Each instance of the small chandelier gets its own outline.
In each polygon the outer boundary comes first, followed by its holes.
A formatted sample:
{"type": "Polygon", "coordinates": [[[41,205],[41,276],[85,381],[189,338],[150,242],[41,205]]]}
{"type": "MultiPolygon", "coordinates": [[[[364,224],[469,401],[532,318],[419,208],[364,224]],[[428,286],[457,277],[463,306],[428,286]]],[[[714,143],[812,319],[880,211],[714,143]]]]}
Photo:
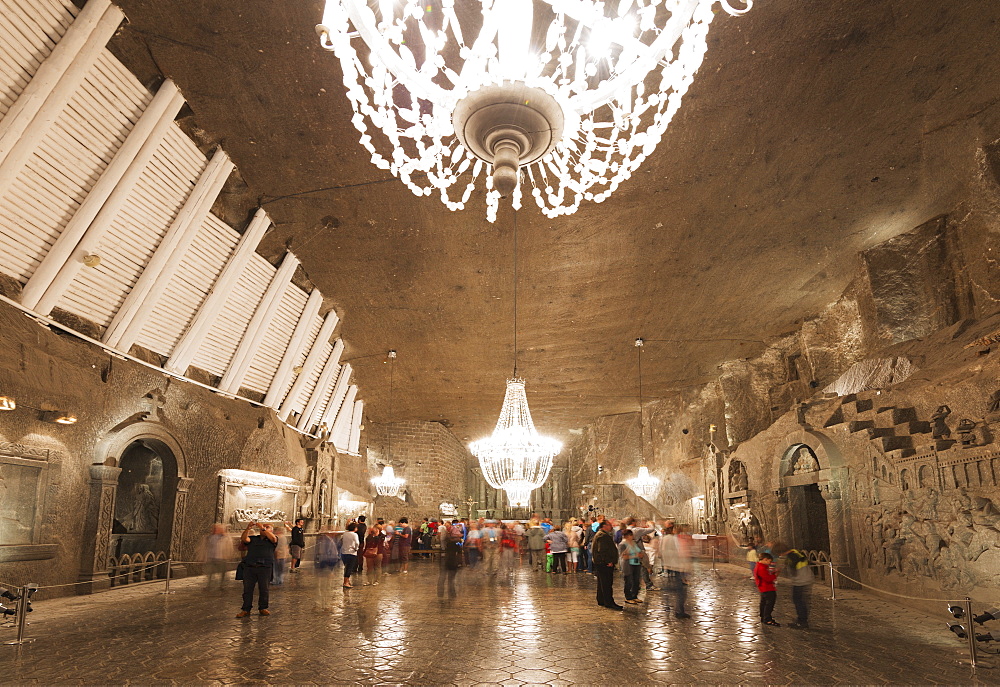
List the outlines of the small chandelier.
{"type": "Polygon", "coordinates": [[[538,434],[533,424],[527,402],[524,381],[516,378],[507,380],[506,392],[501,413],[492,436],[470,443],[470,450],[478,459],[485,478],[492,487],[505,490],[511,507],[528,507],[531,491],[541,486],[547,478],[551,469],[554,457],[561,449],[561,443],[538,434]]]}
{"type": "Polygon", "coordinates": [[[647,500],[654,496],[659,488],[660,480],[654,476],[650,475],[644,459],[644,433],[642,391],[641,357],[644,341],[641,337],[635,340],[635,346],[638,350],[638,374],[640,435],[640,458],[641,464],[636,477],[625,482],[635,494],[647,500]]]}
{"type": "MultiPolygon", "coordinates": [[[[372,484],[375,485],[377,494],[381,496],[397,496],[405,480],[395,476],[394,469],[391,464],[386,464],[383,468],[382,475],[371,480],[372,484]]],[[[387,355],[390,367],[389,384],[389,414],[391,419],[393,407],[393,363],[396,358],[396,350],[390,350],[387,355]]],[[[391,430],[387,435],[387,463],[391,463],[391,430]]]]}
{"type": "MultiPolygon", "coordinates": [[[[525,176],[538,207],[550,218],[575,212],[583,200],[602,202],[627,180],[659,143],[705,56],[714,0],[380,0],[327,0],[322,24],[316,27],[323,47],[334,52],[340,62],[356,128],[373,164],[396,175],[419,197],[439,192],[446,207],[462,210],[481,177],[485,176],[487,219],[495,222],[500,197],[513,196],[513,208],[519,208],[525,176]],[[360,37],[367,49],[358,52],[352,39],[360,37]]],[[[731,16],[750,11],[752,0],[739,9],[726,0],[717,2],[731,16]]]]}
{"type": "Polygon", "coordinates": [[[395,476],[393,467],[390,465],[385,465],[381,476],[372,479],[371,482],[375,485],[378,496],[397,496],[403,484],[405,484],[405,480],[395,476]]]}

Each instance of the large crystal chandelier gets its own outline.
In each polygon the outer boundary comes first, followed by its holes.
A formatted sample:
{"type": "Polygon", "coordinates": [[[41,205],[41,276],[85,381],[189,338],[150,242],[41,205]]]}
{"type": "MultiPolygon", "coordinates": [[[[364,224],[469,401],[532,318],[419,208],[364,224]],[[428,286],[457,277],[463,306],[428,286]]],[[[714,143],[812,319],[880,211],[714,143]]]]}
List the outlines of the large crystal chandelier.
{"type": "Polygon", "coordinates": [[[638,352],[638,388],[639,412],[640,464],[637,476],[625,482],[635,494],[647,500],[654,496],[659,488],[660,480],[654,476],[650,474],[644,460],[644,431],[643,414],[641,357],[644,341],[641,337],[634,341],[638,352]]]}
{"type": "Polygon", "coordinates": [[[515,209],[520,207],[524,175],[538,205],[549,218],[575,212],[583,200],[604,201],[634,172],[659,143],[704,58],[715,1],[731,16],[750,10],[752,0],[739,9],[724,0],[327,0],[323,21],[317,28],[322,44],[339,58],[356,129],[374,164],[398,177],[417,195],[428,196],[438,190],[448,209],[462,209],[485,172],[487,219],[495,221],[500,197],[512,196],[515,209]],[[358,51],[354,39],[360,38],[366,49],[358,51]]]}
{"type": "Polygon", "coordinates": [[[553,439],[540,436],[534,427],[526,397],[524,380],[515,378],[507,380],[506,392],[501,413],[492,436],[470,443],[470,451],[478,458],[484,477],[491,486],[505,491],[512,507],[528,507],[531,491],[541,486],[547,478],[551,469],[554,457],[561,449],[561,443],[553,439]]]}

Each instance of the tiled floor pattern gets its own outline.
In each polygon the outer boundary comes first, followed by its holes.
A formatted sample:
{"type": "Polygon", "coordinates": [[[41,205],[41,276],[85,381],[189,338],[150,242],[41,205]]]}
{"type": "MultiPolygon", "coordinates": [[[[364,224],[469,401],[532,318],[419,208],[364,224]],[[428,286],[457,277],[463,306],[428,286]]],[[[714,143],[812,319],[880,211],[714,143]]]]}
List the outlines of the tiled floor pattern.
{"type": "MultiPolygon", "coordinates": [[[[330,611],[316,608],[316,574],[305,568],[272,593],[272,616],[237,619],[240,584],[230,581],[227,591],[206,593],[200,577],[173,582],[174,595],[161,595],[159,585],[118,590],[92,596],[45,600],[40,592],[27,634],[36,640],[20,648],[0,645],[0,682],[7,684],[207,683],[476,684],[833,684],[964,684],[1000,682],[1000,669],[981,668],[974,678],[966,661],[966,646],[947,631],[942,620],[848,591],[832,603],[825,588],[814,588],[812,630],[762,627],[757,620],[757,596],[745,572],[734,566],[699,571],[692,579],[689,620],[677,620],[667,607],[671,599],[666,591],[643,592],[644,603],[618,612],[595,606],[592,576],[551,575],[523,570],[495,581],[465,569],[458,574],[456,598],[438,598],[436,565],[417,561],[408,575],[389,575],[381,585],[333,591],[330,611]]],[[[792,619],[792,604],[783,589],[775,616],[781,623],[792,619]]],[[[13,637],[13,630],[0,627],[0,642],[13,637]]]]}

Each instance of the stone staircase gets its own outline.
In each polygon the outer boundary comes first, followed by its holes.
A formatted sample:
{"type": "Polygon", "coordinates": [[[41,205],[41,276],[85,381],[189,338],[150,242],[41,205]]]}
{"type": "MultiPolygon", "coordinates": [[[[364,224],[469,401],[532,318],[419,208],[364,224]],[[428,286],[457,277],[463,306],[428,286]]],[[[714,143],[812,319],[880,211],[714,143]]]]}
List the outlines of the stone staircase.
{"type": "Polygon", "coordinates": [[[933,442],[931,435],[931,422],[919,420],[915,409],[911,407],[877,406],[878,396],[855,394],[851,394],[843,397],[840,405],[823,425],[827,428],[845,424],[850,433],[866,432],[869,439],[875,443],[883,453],[890,454],[895,458],[904,458],[915,454],[919,448],[933,442]]]}

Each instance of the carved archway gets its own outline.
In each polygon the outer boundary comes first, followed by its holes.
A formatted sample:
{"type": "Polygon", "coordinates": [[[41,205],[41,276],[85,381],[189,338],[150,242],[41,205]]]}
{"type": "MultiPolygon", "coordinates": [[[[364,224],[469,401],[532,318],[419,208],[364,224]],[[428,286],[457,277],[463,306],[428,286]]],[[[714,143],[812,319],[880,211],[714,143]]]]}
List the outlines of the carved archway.
{"type": "Polygon", "coordinates": [[[847,471],[842,451],[829,436],[815,430],[803,428],[788,435],[783,443],[785,448],[775,466],[776,471],[778,536],[784,542],[793,546],[807,547],[814,542],[802,540],[816,540],[828,546],[830,559],[838,563],[854,563],[853,549],[848,535],[848,509],[841,496],[847,485],[847,471]],[[826,529],[826,533],[809,532],[818,523],[826,529]]]}
{"type": "Polygon", "coordinates": [[[90,467],[91,495],[85,522],[80,579],[85,581],[102,583],[89,586],[84,592],[104,588],[111,554],[117,553],[112,549],[112,537],[123,457],[129,462],[131,455],[143,450],[156,455],[163,463],[163,484],[155,547],[163,551],[173,560],[181,560],[180,546],[183,539],[187,497],[192,480],[188,475],[187,461],[181,445],[162,423],[145,419],[151,413],[137,416],[117,426],[98,444],[93,463],[90,467]]]}

